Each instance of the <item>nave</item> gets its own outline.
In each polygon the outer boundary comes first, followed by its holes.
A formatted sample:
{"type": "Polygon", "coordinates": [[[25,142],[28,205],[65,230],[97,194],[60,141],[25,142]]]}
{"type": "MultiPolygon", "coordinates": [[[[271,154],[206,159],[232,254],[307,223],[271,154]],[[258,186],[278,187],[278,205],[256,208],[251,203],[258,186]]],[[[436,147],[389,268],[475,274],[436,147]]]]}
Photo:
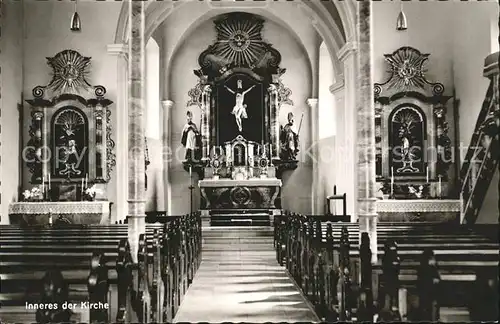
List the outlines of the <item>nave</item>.
{"type": "Polygon", "coordinates": [[[481,226],[468,227],[449,224],[427,223],[379,223],[377,229],[378,261],[373,264],[368,235],[364,232],[359,246],[359,225],[355,223],[332,222],[330,216],[309,216],[287,213],[274,219],[273,227],[242,226],[224,227],[204,227],[199,212],[181,217],[169,217],[165,224],[147,224],[146,235],[141,236],[137,258],[132,258],[127,238],[127,228],[120,224],[105,226],[76,226],[53,222],[50,226],[22,228],[10,225],[1,227],[1,322],[117,322],[121,323],[176,322],[283,322],[392,321],[488,321],[498,318],[498,234],[481,226]],[[109,305],[109,309],[92,309],[77,307],[70,312],[62,309],[64,303],[87,303],[109,305]],[[58,304],[58,310],[28,310],[28,304],[58,304]]]}

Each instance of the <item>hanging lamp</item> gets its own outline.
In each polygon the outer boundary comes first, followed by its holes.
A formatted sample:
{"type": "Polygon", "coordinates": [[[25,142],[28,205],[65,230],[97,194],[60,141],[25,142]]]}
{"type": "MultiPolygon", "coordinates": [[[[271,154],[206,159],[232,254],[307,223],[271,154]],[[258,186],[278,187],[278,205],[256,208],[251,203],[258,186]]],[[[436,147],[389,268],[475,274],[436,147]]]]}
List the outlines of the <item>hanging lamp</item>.
{"type": "Polygon", "coordinates": [[[81,22],[79,14],[77,12],[77,0],[75,0],[75,7],[74,12],[71,19],[71,25],[70,30],[74,32],[80,32],[81,30],[81,22]]]}
{"type": "Polygon", "coordinates": [[[403,10],[403,4],[401,1],[401,8],[398,17],[397,16],[396,30],[401,31],[407,30],[408,26],[407,25],[407,19],[405,14],[403,10]]]}

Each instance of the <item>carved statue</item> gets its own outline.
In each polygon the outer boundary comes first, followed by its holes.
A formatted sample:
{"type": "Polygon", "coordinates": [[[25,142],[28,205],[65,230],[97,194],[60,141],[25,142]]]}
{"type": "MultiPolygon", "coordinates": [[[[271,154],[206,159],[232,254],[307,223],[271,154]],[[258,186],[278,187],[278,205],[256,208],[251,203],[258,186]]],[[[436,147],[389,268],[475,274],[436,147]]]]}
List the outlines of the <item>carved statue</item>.
{"type": "Polygon", "coordinates": [[[299,148],[299,131],[296,131],[294,125],[294,116],[292,112],[289,112],[287,117],[289,122],[281,129],[280,144],[281,142],[281,160],[296,160],[297,154],[299,151],[298,146],[299,148]]]}
{"type": "Polygon", "coordinates": [[[200,133],[197,128],[196,124],[192,121],[193,117],[193,113],[191,111],[187,111],[187,122],[184,127],[182,133],[181,143],[186,149],[185,155],[185,159],[188,161],[198,160],[199,159],[201,143],[201,137],[200,133]]]}
{"type": "Polygon", "coordinates": [[[231,113],[235,116],[235,118],[239,131],[242,132],[242,118],[244,119],[248,118],[246,110],[247,105],[244,104],[244,100],[245,94],[252,90],[256,86],[254,85],[244,91],[242,89],[242,80],[237,80],[237,90],[235,91],[226,86],[225,87],[229,92],[235,95],[235,105],[231,113]]]}

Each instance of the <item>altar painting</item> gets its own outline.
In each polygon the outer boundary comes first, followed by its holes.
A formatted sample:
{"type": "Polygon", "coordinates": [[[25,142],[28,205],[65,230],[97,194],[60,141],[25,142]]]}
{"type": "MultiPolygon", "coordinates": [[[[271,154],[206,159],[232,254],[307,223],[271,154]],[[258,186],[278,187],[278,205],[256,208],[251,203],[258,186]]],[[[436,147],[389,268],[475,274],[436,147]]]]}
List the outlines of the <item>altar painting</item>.
{"type": "Polygon", "coordinates": [[[230,141],[240,135],[246,139],[260,143],[264,140],[264,127],[265,123],[264,102],[265,93],[263,84],[243,73],[234,73],[223,81],[216,84],[216,117],[215,128],[217,131],[217,145],[223,145],[225,142],[230,141]]]}
{"type": "Polygon", "coordinates": [[[424,145],[426,131],[424,114],[419,107],[410,104],[406,104],[398,107],[392,112],[389,118],[389,125],[390,157],[389,161],[391,169],[395,175],[420,175],[425,174],[424,145]]]}
{"type": "Polygon", "coordinates": [[[76,107],[67,106],[61,109],[54,114],[52,125],[53,142],[52,151],[52,156],[55,163],[51,163],[53,176],[59,178],[83,178],[88,172],[88,125],[85,115],[76,107]]]}

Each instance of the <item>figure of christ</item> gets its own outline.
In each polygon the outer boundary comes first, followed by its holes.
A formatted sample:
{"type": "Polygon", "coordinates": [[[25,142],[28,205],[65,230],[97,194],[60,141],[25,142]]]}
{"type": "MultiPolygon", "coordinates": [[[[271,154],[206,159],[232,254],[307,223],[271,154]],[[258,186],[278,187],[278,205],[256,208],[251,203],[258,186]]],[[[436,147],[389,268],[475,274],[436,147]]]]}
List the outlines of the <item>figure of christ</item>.
{"type": "Polygon", "coordinates": [[[236,123],[238,127],[239,132],[242,132],[242,119],[248,118],[246,110],[247,105],[244,102],[245,94],[252,90],[256,86],[254,85],[242,92],[242,80],[237,80],[237,90],[235,91],[226,86],[225,87],[229,92],[235,95],[235,105],[231,113],[235,116],[236,123]]]}

